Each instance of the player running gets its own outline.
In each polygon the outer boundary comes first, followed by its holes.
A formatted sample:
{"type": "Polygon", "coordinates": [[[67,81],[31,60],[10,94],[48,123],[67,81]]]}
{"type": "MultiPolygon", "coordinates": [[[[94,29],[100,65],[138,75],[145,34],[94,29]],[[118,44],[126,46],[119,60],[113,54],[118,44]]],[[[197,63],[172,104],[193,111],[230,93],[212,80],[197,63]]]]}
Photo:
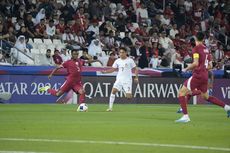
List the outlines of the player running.
{"type": "Polygon", "coordinates": [[[82,83],[81,78],[82,67],[84,63],[84,61],[79,58],[78,57],[79,54],[77,50],[72,50],[71,52],[72,58],[69,60],[58,66],[49,74],[48,78],[51,79],[51,78],[55,72],[62,68],[66,68],[67,70],[67,75],[66,80],[60,88],[61,89],[56,90],[54,89],[50,89],[50,86],[46,86],[39,89],[39,91],[49,91],[47,92],[54,96],[60,96],[72,89],[75,93],[80,94],[79,99],[79,104],[83,103],[85,99],[85,91],[84,91],[82,83]]]}
{"type": "Polygon", "coordinates": [[[138,69],[133,59],[129,58],[127,55],[127,50],[124,48],[120,48],[119,53],[119,57],[113,64],[111,69],[102,71],[102,73],[111,73],[117,70],[118,70],[117,77],[116,75],[116,80],[113,86],[109,100],[109,109],[108,107],[107,111],[112,111],[113,107],[113,104],[115,100],[115,95],[118,91],[123,90],[125,91],[125,94],[126,98],[132,98],[132,69],[135,69],[135,75],[134,79],[135,83],[138,83],[138,69]]]}
{"type": "Polygon", "coordinates": [[[209,96],[207,89],[208,89],[208,72],[209,62],[208,58],[209,56],[209,52],[205,45],[203,45],[204,34],[202,32],[198,32],[196,38],[196,45],[193,49],[193,63],[189,65],[188,66],[184,71],[193,70],[193,74],[192,75],[189,79],[185,81],[183,86],[179,91],[179,97],[178,97],[182,110],[182,111],[184,115],[179,119],[175,121],[178,122],[183,122],[185,123],[190,121],[190,120],[187,109],[187,100],[188,102],[187,96],[190,92],[191,93],[196,90],[201,91],[201,96],[206,100],[214,104],[224,108],[224,109],[227,113],[227,117],[230,117],[230,106],[225,104],[225,103],[213,96],[209,96]]]}

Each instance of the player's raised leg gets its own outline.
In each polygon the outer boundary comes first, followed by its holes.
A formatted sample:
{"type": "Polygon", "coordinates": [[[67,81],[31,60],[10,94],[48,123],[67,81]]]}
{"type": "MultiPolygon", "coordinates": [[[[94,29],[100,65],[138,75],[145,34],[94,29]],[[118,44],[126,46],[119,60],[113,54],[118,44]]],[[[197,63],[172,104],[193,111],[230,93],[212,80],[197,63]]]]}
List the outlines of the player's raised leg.
{"type": "Polygon", "coordinates": [[[227,117],[230,117],[230,106],[224,103],[224,102],[213,96],[209,96],[207,91],[206,93],[202,93],[202,97],[206,100],[209,101],[209,102],[221,107],[224,108],[224,109],[227,113],[227,117]]]}

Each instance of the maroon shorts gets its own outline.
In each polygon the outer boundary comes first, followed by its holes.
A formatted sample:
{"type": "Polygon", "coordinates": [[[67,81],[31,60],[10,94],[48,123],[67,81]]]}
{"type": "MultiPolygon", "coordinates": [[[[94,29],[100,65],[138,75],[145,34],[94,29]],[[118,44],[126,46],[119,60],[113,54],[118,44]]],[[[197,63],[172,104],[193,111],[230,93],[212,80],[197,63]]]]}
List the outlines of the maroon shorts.
{"type": "Polygon", "coordinates": [[[72,89],[74,91],[75,91],[77,94],[79,90],[83,89],[83,86],[81,82],[77,81],[78,82],[71,80],[67,79],[60,88],[61,91],[63,92],[67,92],[72,89]]]}
{"type": "Polygon", "coordinates": [[[208,88],[208,80],[204,79],[198,79],[192,76],[184,82],[184,86],[186,87],[191,91],[192,91],[196,89],[202,91],[200,92],[206,93],[208,88]]]}

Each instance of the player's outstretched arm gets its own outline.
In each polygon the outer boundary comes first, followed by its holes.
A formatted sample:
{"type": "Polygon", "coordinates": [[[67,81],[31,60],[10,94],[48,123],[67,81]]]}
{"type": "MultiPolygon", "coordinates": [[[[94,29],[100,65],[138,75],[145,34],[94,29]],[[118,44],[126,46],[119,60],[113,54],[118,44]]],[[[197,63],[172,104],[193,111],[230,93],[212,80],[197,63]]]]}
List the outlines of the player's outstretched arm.
{"type": "Polygon", "coordinates": [[[101,71],[101,73],[106,74],[107,73],[111,73],[117,70],[116,68],[112,68],[110,69],[101,71]]]}
{"type": "Polygon", "coordinates": [[[59,65],[54,69],[53,70],[48,76],[49,81],[55,72],[63,67],[62,65],[59,65]]]}

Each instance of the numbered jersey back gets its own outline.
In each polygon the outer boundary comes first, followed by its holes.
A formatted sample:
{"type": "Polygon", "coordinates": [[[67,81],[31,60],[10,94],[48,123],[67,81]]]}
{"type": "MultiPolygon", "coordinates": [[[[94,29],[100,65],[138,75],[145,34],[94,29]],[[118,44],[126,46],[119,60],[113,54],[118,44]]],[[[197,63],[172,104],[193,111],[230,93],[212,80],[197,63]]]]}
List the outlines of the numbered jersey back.
{"type": "Polygon", "coordinates": [[[211,59],[210,57],[209,50],[203,45],[202,44],[195,46],[193,49],[193,58],[197,58],[199,59],[199,63],[198,67],[195,68],[193,72],[193,75],[196,77],[206,79],[208,78],[208,65],[211,59]]]}

